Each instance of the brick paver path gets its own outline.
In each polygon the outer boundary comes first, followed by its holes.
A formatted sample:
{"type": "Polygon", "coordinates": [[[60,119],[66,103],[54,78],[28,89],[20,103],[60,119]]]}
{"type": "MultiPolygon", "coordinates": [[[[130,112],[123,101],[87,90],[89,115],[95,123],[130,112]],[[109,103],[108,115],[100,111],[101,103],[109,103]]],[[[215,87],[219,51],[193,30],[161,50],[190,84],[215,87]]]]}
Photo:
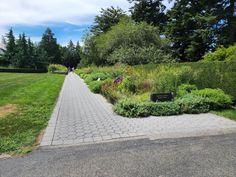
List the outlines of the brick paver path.
{"type": "Polygon", "coordinates": [[[192,136],[211,135],[226,133],[236,131],[236,123],[230,120],[211,114],[186,115],[163,117],[155,117],[131,119],[122,117],[115,114],[112,110],[112,106],[100,95],[92,93],[81,78],[75,74],[70,73],[66,78],[58,101],[48,125],[40,146],[57,145],[74,145],[78,144],[99,142],[123,138],[127,138],[144,136],[155,139],[160,138],[168,138],[192,136]]]}

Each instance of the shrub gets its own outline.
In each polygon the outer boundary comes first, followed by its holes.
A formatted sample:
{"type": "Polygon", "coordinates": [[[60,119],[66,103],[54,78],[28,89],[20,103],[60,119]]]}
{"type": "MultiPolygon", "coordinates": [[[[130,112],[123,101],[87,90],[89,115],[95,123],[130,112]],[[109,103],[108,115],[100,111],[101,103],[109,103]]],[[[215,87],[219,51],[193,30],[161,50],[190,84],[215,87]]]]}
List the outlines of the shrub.
{"type": "Polygon", "coordinates": [[[136,82],[134,77],[130,76],[127,77],[126,76],[122,83],[121,88],[123,86],[125,90],[126,90],[132,93],[135,93],[137,88],[136,82]]]}
{"type": "Polygon", "coordinates": [[[105,81],[104,82],[101,88],[101,93],[107,98],[109,102],[113,103],[113,104],[117,102],[120,97],[121,99],[121,95],[119,93],[118,91],[117,93],[116,86],[117,85],[113,84],[113,80],[112,79],[108,79],[105,81]]]}
{"type": "Polygon", "coordinates": [[[96,44],[95,46],[96,50],[99,54],[99,58],[103,60],[104,63],[114,64],[118,62],[129,64],[131,65],[148,63],[150,61],[159,63],[164,61],[168,61],[172,58],[167,54],[168,45],[166,41],[160,37],[158,28],[148,24],[146,22],[136,23],[129,19],[122,19],[118,24],[113,26],[107,33],[102,34],[95,38],[96,44]]]}
{"type": "Polygon", "coordinates": [[[181,113],[180,108],[180,106],[174,102],[162,102],[158,103],[157,101],[157,103],[147,102],[148,103],[143,103],[140,105],[144,110],[148,110],[149,114],[155,116],[164,116],[177,115],[181,113]]]}
{"type": "Polygon", "coordinates": [[[122,99],[124,100],[120,100],[116,105],[115,104],[114,111],[120,115],[128,117],[144,117],[152,115],[155,116],[164,116],[175,115],[180,114],[180,106],[177,104],[173,102],[166,102],[158,103],[148,102],[140,103],[130,100],[126,99],[122,99]]]}
{"type": "Polygon", "coordinates": [[[48,72],[54,73],[58,72],[67,73],[67,68],[65,66],[58,64],[50,64],[48,67],[48,72]]]}
{"type": "Polygon", "coordinates": [[[107,79],[109,76],[107,74],[103,73],[93,73],[88,77],[91,77],[91,80],[94,81],[99,80],[97,79],[103,80],[107,79]]]}
{"type": "Polygon", "coordinates": [[[209,105],[211,110],[221,109],[223,108],[227,108],[232,104],[232,100],[230,96],[224,93],[224,91],[220,89],[215,89],[205,88],[207,89],[197,90],[193,91],[192,94],[202,97],[207,100],[207,101],[209,105]]]}
{"type": "Polygon", "coordinates": [[[219,47],[215,52],[211,52],[207,53],[203,58],[205,59],[202,61],[236,61],[236,45],[232,45],[234,46],[231,46],[227,48],[223,47],[219,47]]]}
{"type": "Polygon", "coordinates": [[[187,84],[183,84],[178,87],[177,95],[178,97],[182,97],[187,94],[192,92],[193,90],[197,90],[197,87],[194,85],[187,84]]]}
{"type": "Polygon", "coordinates": [[[146,80],[141,81],[141,83],[139,83],[138,88],[139,90],[146,91],[151,91],[153,87],[153,81],[149,79],[144,79],[146,80]]]}
{"type": "Polygon", "coordinates": [[[176,94],[178,86],[184,83],[188,83],[192,81],[193,80],[193,76],[194,74],[191,68],[186,66],[181,67],[177,68],[171,67],[162,67],[158,73],[155,78],[155,91],[160,92],[175,92],[176,94]]]}
{"type": "Polygon", "coordinates": [[[136,45],[128,47],[127,46],[123,46],[115,50],[114,51],[108,58],[108,61],[112,63],[116,63],[118,62],[127,64],[132,65],[142,64],[153,63],[161,63],[174,62],[173,58],[169,55],[164,53],[160,48],[153,46],[143,47],[135,46],[136,45]]]}
{"type": "Polygon", "coordinates": [[[148,116],[148,114],[147,110],[145,110],[141,109],[138,103],[127,99],[124,99],[119,101],[115,104],[114,109],[114,111],[120,115],[127,117],[133,117],[144,116],[148,116]]]}
{"type": "Polygon", "coordinates": [[[38,70],[27,68],[0,68],[0,72],[4,72],[17,73],[46,73],[48,72],[47,69],[36,69],[38,70]]]}
{"type": "Polygon", "coordinates": [[[89,85],[90,90],[95,93],[101,93],[101,89],[103,82],[99,81],[92,81],[94,82],[90,82],[89,85]]]}
{"type": "Polygon", "coordinates": [[[181,112],[186,113],[194,114],[199,113],[204,113],[210,111],[210,104],[209,106],[208,102],[207,98],[206,98],[199,96],[191,94],[188,94],[180,98],[175,101],[180,107],[181,108],[181,112]]]}

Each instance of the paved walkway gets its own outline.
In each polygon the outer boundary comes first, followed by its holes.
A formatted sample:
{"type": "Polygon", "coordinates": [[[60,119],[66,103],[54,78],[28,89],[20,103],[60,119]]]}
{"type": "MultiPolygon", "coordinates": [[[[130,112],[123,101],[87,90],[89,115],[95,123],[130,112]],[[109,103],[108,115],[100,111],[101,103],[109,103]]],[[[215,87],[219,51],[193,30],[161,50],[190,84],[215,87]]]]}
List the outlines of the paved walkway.
{"type": "Polygon", "coordinates": [[[236,123],[230,120],[211,114],[186,115],[163,117],[155,117],[131,119],[126,118],[116,115],[112,110],[112,106],[100,95],[91,93],[84,81],[75,74],[71,73],[66,77],[60,96],[49,123],[40,146],[61,145],[72,145],[101,142],[123,138],[146,137],[154,139],[170,138],[209,135],[213,135],[236,132],[236,123]]]}

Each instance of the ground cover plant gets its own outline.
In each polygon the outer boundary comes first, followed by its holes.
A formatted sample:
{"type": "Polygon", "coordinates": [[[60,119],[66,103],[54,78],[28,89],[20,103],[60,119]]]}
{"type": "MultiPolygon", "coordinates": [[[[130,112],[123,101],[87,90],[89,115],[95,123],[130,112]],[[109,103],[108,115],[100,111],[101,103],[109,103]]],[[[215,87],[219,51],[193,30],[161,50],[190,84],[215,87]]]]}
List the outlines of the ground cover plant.
{"type": "Polygon", "coordinates": [[[36,137],[39,135],[40,131],[46,127],[61,87],[64,80],[65,75],[41,74],[5,73],[0,73],[0,113],[0,154],[5,152],[24,153],[32,149],[33,146],[36,145],[36,137]]]}
{"type": "Polygon", "coordinates": [[[231,107],[233,108],[227,109],[216,111],[212,112],[220,116],[227,117],[228,118],[236,121],[236,107],[231,107]]]}
{"type": "Polygon", "coordinates": [[[236,63],[232,61],[233,62],[209,62],[187,63],[157,64],[159,65],[139,65],[135,66],[121,65],[117,65],[110,67],[91,67],[80,69],[76,71],[82,78],[84,78],[90,89],[96,93],[102,93],[110,102],[115,104],[114,109],[118,114],[128,117],[146,116],[153,115],[157,116],[174,115],[185,113],[203,113],[208,112],[211,110],[217,110],[229,108],[234,103],[231,101],[236,99],[235,71],[236,63]],[[176,96],[174,102],[155,103],[149,102],[150,94],[154,92],[161,93],[173,92],[176,96]]]}

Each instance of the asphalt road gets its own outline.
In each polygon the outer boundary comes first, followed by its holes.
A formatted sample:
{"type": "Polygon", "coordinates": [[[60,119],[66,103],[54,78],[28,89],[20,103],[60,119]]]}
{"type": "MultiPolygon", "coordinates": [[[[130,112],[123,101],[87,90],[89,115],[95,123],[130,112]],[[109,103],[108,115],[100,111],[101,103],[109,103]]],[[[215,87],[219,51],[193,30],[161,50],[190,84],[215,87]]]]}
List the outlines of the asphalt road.
{"type": "Polygon", "coordinates": [[[225,135],[208,137],[188,138],[151,141],[147,139],[105,143],[73,147],[67,147],[47,149],[40,149],[24,157],[22,157],[0,160],[0,177],[7,177],[89,177],[173,177],[231,177],[236,177],[236,134],[225,135]]]}

